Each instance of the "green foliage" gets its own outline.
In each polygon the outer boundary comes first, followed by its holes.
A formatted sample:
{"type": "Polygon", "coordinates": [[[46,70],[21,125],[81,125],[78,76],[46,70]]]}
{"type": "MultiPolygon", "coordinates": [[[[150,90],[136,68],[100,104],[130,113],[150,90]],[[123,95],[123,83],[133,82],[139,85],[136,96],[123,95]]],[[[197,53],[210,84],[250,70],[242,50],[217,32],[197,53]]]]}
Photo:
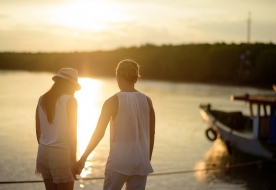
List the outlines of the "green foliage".
{"type": "Polygon", "coordinates": [[[274,49],[267,49],[261,52],[256,61],[256,72],[255,70],[257,80],[258,80],[261,82],[271,81],[272,83],[276,84],[276,48],[272,48],[274,49]]]}
{"type": "Polygon", "coordinates": [[[140,47],[120,48],[115,50],[109,51],[79,52],[63,53],[22,53],[4,52],[0,53],[0,69],[5,70],[20,70],[57,72],[61,67],[71,67],[78,70],[81,76],[101,77],[102,76],[115,76],[115,69],[117,64],[122,60],[128,58],[135,60],[140,64],[142,77],[148,79],[193,82],[206,82],[234,84],[263,85],[270,85],[276,82],[276,45],[259,43],[253,44],[232,44],[218,43],[216,44],[195,44],[173,45],[166,45],[158,46],[151,44],[146,44],[140,47]]]}

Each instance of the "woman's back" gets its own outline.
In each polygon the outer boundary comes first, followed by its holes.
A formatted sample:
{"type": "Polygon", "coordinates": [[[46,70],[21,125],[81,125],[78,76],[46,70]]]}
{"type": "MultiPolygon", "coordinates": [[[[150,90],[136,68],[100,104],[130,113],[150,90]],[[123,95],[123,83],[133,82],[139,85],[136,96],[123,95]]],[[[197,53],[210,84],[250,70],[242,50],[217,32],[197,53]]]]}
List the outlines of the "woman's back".
{"type": "Polygon", "coordinates": [[[70,95],[66,94],[64,94],[59,97],[56,102],[55,107],[55,114],[52,122],[50,123],[47,118],[47,113],[46,115],[45,109],[43,109],[41,101],[42,101],[43,97],[43,96],[40,98],[38,110],[40,125],[41,131],[41,135],[39,140],[40,144],[55,147],[68,148],[68,125],[67,118],[66,105],[70,95]]]}

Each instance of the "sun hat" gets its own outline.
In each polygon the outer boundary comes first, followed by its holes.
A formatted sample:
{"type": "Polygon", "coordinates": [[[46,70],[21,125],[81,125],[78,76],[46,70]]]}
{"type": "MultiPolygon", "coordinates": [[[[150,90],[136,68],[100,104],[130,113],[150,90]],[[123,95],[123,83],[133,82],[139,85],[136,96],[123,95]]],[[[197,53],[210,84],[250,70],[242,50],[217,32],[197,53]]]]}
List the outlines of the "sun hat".
{"type": "Polygon", "coordinates": [[[58,73],[53,77],[52,78],[53,82],[54,80],[55,82],[58,77],[66,79],[72,82],[76,85],[76,89],[79,90],[81,87],[79,83],[78,82],[78,71],[74,69],[70,68],[64,68],[60,69],[58,73]]]}

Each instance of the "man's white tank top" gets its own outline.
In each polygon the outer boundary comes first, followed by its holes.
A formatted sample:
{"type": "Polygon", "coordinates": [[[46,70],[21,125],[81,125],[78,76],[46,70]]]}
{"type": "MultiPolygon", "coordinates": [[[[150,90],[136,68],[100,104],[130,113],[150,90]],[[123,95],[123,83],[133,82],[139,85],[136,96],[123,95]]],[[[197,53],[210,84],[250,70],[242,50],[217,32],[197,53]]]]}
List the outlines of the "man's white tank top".
{"type": "Polygon", "coordinates": [[[150,112],[148,102],[146,97],[143,93],[137,92],[119,92],[117,94],[119,102],[118,113],[115,119],[110,121],[110,149],[109,156],[107,161],[106,168],[127,175],[146,175],[153,172],[149,157],[150,153],[150,112]]]}
{"type": "Polygon", "coordinates": [[[71,95],[65,94],[63,95],[57,99],[55,111],[55,115],[52,123],[51,124],[48,122],[46,113],[42,107],[40,102],[41,98],[40,97],[38,110],[39,118],[40,122],[41,136],[39,140],[40,144],[53,147],[68,148],[68,127],[67,114],[66,107],[67,101],[70,96],[71,95]]]}

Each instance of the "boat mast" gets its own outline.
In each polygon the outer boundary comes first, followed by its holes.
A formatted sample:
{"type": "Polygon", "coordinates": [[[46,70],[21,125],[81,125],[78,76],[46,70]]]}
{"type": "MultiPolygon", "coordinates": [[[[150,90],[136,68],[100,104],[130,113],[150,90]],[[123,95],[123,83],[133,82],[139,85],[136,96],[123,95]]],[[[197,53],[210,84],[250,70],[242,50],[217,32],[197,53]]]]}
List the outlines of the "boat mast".
{"type": "Polygon", "coordinates": [[[248,14],[247,27],[247,43],[250,44],[250,32],[251,18],[251,14],[249,10],[248,14]]]}

